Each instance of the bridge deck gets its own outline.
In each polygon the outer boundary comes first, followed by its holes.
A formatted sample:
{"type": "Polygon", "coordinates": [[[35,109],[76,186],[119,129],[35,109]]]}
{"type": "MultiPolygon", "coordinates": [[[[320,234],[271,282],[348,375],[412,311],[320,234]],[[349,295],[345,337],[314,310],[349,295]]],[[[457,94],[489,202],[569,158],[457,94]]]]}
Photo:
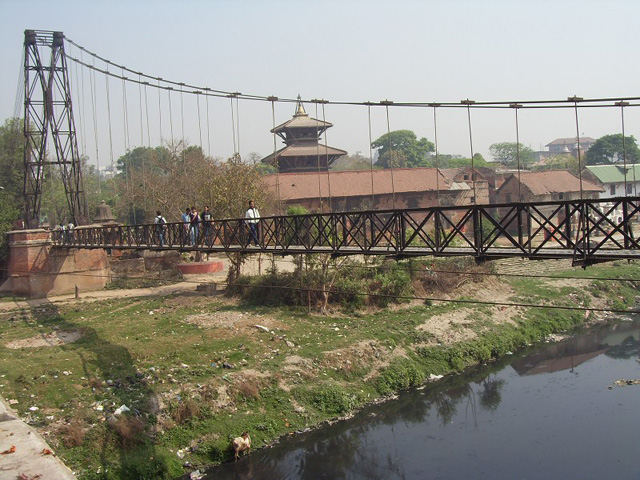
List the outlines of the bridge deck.
{"type": "Polygon", "coordinates": [[[574,264],[587,264],[620,259],[635,259],[640,257],[640,249],[633,232],[640,221],[640,196],[612,199],[449,207],[380,211],[351,212],[268,217],[260,219],[258,232],[260,245],[256,247],[245,219],[216,220],[209,224],[187,225],[182,223],[133,225],[115,225],[80,227],[72,231],[53,231],[56,245],[81,248],[142,249],[218,252],[272,253],[281,255],[323,253],[335,255],[381,255],[401,257],[425,256],[473,256],[480,260],[493,258],[520,257],[535,259],[573,259],[574,264]]]}

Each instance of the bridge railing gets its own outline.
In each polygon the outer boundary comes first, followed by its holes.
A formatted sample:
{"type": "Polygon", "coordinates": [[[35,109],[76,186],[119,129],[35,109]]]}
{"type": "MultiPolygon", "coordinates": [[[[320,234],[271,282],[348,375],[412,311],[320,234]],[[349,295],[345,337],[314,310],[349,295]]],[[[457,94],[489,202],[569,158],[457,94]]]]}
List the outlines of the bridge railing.
{"type": "Polygon", "coordinates": [[[610,199],[573,200],[549,202],[419,208],[399,210],[366,211],[263,217],[259,223],[259,247],[250,246],[251,237],[246,219],[223,219],[191,226],[183,223],[91,226],[55,233],[54,243],[61,246],[87,248],[139,249],[144,248],[234,252],[261,251],[285,254],[308,253],[330,253],[336,255],[365,254],[406,256],[429,255],[445,256],[472,255],[479,259],[512,256],[535,258],[573,258],[576,263],[590,263],[594,261],[633,257],[640,250],[633,229],[640,220],[640,196],[610,199]]]}

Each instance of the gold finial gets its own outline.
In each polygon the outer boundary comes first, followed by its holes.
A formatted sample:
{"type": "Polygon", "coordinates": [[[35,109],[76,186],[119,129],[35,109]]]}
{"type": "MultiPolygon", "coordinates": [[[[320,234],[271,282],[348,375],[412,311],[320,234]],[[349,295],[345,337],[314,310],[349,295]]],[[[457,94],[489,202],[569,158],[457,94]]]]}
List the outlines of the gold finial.
{"type": "Polygon", "coordinates": [[[307,114],[302,103],[300,94],[299,96],[298,94],[297,100],[297,104],[295,116],[307,116],[307,114]]]}

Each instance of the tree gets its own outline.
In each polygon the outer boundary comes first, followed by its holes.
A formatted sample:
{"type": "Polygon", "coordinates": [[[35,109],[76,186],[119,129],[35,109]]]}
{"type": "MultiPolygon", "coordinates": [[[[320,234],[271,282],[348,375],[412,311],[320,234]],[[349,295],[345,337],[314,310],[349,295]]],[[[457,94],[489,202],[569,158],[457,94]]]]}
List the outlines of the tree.
{"type": "Polygon", "coordinates": [[[333,171],[363,170],[367,170],[371,168],[371,163],[370,159],[360,154],[360,152],[356,152],[355,154],[351,155],[343,155],[333,162],[331,169],[333,171]]]}
{"type": "Polygon", "coordinates": [[[418,140],[416,135],[413,131],[407,130],[398,130],[383,135],[377,139],[372,143],[372,147],[378,151],[378,158],[376,165],[386,168],[401,166],[412,167],[417,167],[432,166],[432,160],[428,154],[435,150],[435,145],[424,137],[418,140]]]}
{"type": "Polygon", "coordinates": [[[530,148],[514,142],[502,142],[493,144],[490,147],[490,153],[496,162],[497,161],[507,167],[518,167],[525,168],[535,162],[535,152],[530,148]]]}
{"type": "Polygon", "coordinates": [[[19,208],[22,204],[22,195],[24,180],[24,160],[23,156],[24,148],[23,123],[19,118],[8,118],[0,128],[0,186],[4,188],[5,195],[14,201],[19,208]]]}
{"type": "Polygon", "coordinates": [[[559,170],[567,170],[575,175],[579,175],[578,159],[572,155],[567,153],[567,154],[558,155],[550,157],[543,162],[545,163],[535,168],[536,171],[559,170]]]}
{"type": "Polygon", "coordinates": [[[624,136],[624,146],[622,134],[611,134],[599,138],[589,149],[586,154],[586,165],[606,165],[620,163],[624,163],[624,157],[626,151],[626,163],[637,163],[640,158],[640,150],[634,136],[624,136]]]}

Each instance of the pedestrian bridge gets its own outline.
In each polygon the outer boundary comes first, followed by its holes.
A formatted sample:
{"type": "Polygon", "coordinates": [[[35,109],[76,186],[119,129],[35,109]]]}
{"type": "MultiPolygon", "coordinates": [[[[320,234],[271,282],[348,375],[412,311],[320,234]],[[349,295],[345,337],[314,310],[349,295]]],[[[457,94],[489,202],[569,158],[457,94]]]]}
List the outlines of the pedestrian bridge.
{"type": "Polygon", "coordinates": [[[640,221],[640,197],[625,197],[605,200],[587,200],[421,208],[397,210],[310,214],[306,215],[263,217],[259,223],[259,246],[250,245],[250,233],[245,219],[221,219],[191,227],[182,223],[127,225],[108,225],[79,227],[70,231],[52,231],[53,241],[56,246],[92,249],[141,249],[236,253],[268,253],[282,255],[302,254],[361,255],[380,255],[401,258],[423,256],[473,256],[479,261],[509,257],[521,257],[531,259],[572,259],[575,266],[615,260],[640,258],[640,249],[635,233],[640,221]]]}

